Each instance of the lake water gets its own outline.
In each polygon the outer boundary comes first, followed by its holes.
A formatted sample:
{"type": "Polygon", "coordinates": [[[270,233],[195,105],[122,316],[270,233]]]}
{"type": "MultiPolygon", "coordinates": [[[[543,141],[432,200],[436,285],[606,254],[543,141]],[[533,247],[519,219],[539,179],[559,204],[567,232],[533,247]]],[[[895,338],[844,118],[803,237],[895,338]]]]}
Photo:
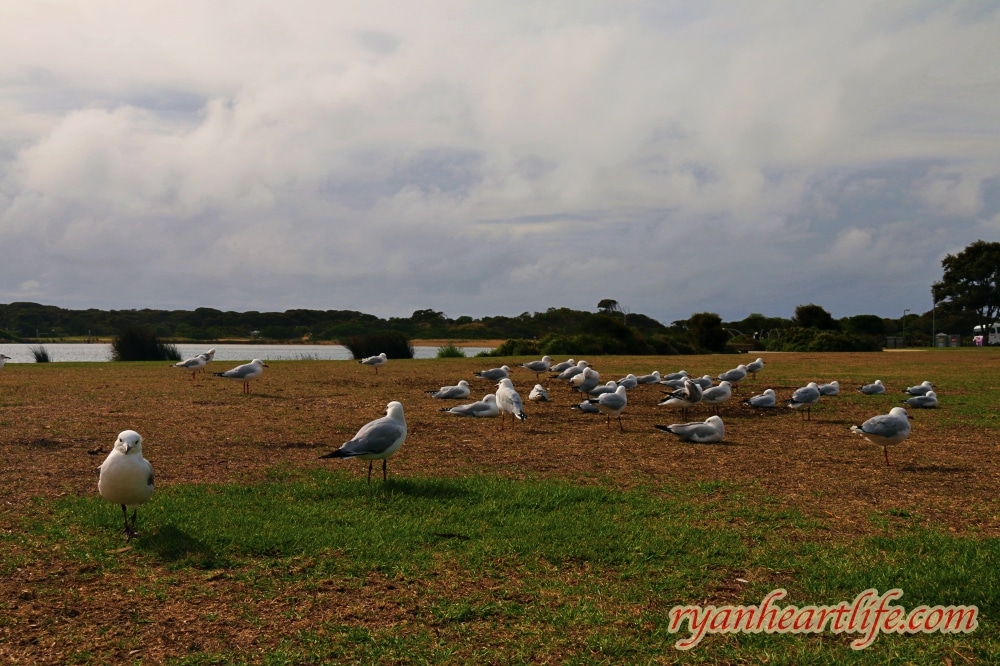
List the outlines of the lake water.
{"type": "MultiPolygon", "coordinates": [[[[342,345],[292,345],[188,344],[176,344],[176,348],[184,360],[214,347],[216,351],[214,361],[244,361],[256,358],[266,361],[277,360],[349,360],[353,358],[349,350],[342,345]]],[[[52,362],[110,362],[112,351],[111,345],[98,343],[90,344],[45,343],[40,345],[30,344],[0,344],[0,352],[11,358],[8,363],[35,363],[31,348],[43,346],[52,362]]],[[[414,357],[419,359],[436,358],[438,346],[414,346],[414,357]]],[[[460,347],[469,358],[483,351],[489,351],[493,347],[460,347]]]]}

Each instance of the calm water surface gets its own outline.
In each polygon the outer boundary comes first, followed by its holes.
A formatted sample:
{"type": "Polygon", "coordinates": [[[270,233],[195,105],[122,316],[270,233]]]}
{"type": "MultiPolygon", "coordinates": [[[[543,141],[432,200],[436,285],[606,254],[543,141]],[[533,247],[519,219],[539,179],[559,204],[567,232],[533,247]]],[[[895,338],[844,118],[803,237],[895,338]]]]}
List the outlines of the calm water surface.
{"type": "MultiPolygon", "coordinates": [[[[202,345],[178,344],[177,349],[185,360],[213,348],[217,350],[213,361],[246,361],[257,357],[265,361],[274,360],[349,360],[353,358],[349,350],[342,345],[265,345],[211,344],[202,345]]],[[[43,346],[52,362],[105,362],[111,359],[111,344],[77,344],[47,343],[42,345],[28,344],[0,344],[0,352],[11,358],[8,363],[35,363],[31,348],[43,346]]],[[[414,356],[419,359],[436,358],[438,346],[414,346],[414,356]]],[[[469,358],[483,351],[489,351],[493,347],[461,347],[469,358]]]]}

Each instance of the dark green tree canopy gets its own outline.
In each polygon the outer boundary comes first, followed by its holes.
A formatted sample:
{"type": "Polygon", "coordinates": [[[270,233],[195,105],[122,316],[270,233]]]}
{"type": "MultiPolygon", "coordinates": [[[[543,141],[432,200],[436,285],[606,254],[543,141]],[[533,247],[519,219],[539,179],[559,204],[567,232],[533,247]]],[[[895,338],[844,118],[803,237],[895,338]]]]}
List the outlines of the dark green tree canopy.
{"type": "Polygon", "coordinates": [[[839,330],[839,325],[832,315],[821,306],[809,303],[808,305],[800,305],[796,307],[795,313],[793,321],[797,325],[804,328],[811,328],[834,331],[839,330]]]}
{"type": "Polygon", "coordinates": [[[696,313],[688,320],[687,325],[692,337],[697,345],[704,350],[717,352],[724,350],[730,334],[723,328],[721,317],[714,313],[696,313]]]}
{"type": "Polygon", "coordinates": [[[1000,242],[988,242],[978,239],[956,255],[947,255],[942,261],[943,275],[941,280],[932,285],[932,293],[935,304],[942,303],[950,310],[973,312],[984,330],[988,330],[1000,314],[1000,242]]]}

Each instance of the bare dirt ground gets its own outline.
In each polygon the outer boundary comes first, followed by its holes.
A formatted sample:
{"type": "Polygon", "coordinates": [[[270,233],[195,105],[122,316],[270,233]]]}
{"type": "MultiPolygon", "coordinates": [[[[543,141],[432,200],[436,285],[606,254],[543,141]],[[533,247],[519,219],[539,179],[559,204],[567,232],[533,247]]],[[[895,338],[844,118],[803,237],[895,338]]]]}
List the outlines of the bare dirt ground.
{"type": "MultiPolygon", "coordinates": [[[[655,405],[662,397],[659,386],[641,386],[630,392],[622,432],[614,421],[569,409],[582,398],[561,382],[544,375],[537,381],[548,386],[553,402],[527,404],[528,421],[500,428],[500,419],[465,419],[438,410],[456,403],[434,400],[423,392],[467,378],[474,387],[470,402],[495,389],[472,373],[505,362],[486,358],[390,362],[378,372],[351,362],[274,362],[244,396],[238,383],[202,374],[193,382],[188,373],[158,364],[43,364],[5,367],[0,373],[0,526],[9,535],[24,529],[25,520],[47,520],[43,501],[65,494],[96,495],[96,471],[119,431],[132,428],[144,435],[144,453],[156,468],[157,486],[213,482],[254,483],[276,467],[296,470],[338,465],[363,482],[368,466],[360,461],[318,460],[318,456],[348,440],[363,423],[381,416],[389,399],[403,402],[410,434],[401,452],[389,462],[390,474],[397,477],[496,474],[517,478],[556,477],[623,488],[719,480],[774,497],[825,524],[832,540],[877,533],[876,514],[891,520],[890,509],[904,510],[924,523],[967,535],[1000,536],[996,428],[964,423],[947,405],[967,391],[957,379],[943,382],[941,410],[913,410],[913,435],[891,451],[888,467],[880,449],[848,431],[848,427],[897,405],[902,387],[945,373],[957,375],[953,360],[938,357],[918,370],[899,367],[914,355],[770,355],[758,380],[748,380],[721,412],[728,432],[724,444],[685,445],[652,425],[679,421],[677,415],[655,405]],[[840,379],[844,396],[822,399],[809,420],[791,410],[754,411],[738,401],[770,386],[782,403],[806,381],[840,379]],[[880,376],[890,388],[889,395],[861,398],[852,387],[880,376]]],[[[119,574],[97,572],[55,553],[8,552],[5,557],[24,561],[0,579],[0,599],[8,600],[0,617],[0,658],[16,663],[64,663],[70,653],[161,661],[197,650],[236,650],[253,655],[294,632],[297,622],[280,620],[295,594],[251,600],[242,582],[198,573],[170,573],[178,586],[204,592],[184,605],[165,601],[155,610],[139,608],[130,581],[119,574]],[[239,620],[248,605],[256,618],[274,617],[263,626],[239,620]],[[130,620],[154,613],[157,621],[127,630],[130,620]],[[213,621],[192,624],[192,602],[213,621]]],[[[685,367],[693,374],[719,374],[747,357],[715,356],[655,359],[619,357],[593,360],[604,381],[657,368],[663,373],[685,367]]],[[[322,592],[324,608],[351,608],[361,622],[384,623],[387,603],[405,604],[406,588],[372,578],[383,590],[333,588],[322,592]]],[[[524,399],[537,380],[519,367],[512,376],[524,399]]],[[[692,417],[703,420],[710,412],[701,406],[692,417]]]]}

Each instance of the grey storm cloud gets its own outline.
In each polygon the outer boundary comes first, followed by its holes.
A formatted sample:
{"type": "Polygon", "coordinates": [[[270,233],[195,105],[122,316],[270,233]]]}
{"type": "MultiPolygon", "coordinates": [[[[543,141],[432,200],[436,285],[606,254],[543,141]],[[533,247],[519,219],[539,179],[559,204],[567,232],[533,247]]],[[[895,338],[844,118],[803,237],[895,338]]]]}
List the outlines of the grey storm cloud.
{"type": "Polygon", "coordinates": [[[458,315],[516,314],[563,306],[591,310],[605,297],[668,323],[705,310],[738,319],[752,312],[789,317],[797,304],[816,302],[838,316],[927,310],[944,255],[1000,233],[1000,13],[997,2],[687,2],[318,2],[93,2],[12,3],[0,11],[0,302],[28,300],[74,308],[354,309],[382,316],[404,316],[424,307],[458,315]]]}

